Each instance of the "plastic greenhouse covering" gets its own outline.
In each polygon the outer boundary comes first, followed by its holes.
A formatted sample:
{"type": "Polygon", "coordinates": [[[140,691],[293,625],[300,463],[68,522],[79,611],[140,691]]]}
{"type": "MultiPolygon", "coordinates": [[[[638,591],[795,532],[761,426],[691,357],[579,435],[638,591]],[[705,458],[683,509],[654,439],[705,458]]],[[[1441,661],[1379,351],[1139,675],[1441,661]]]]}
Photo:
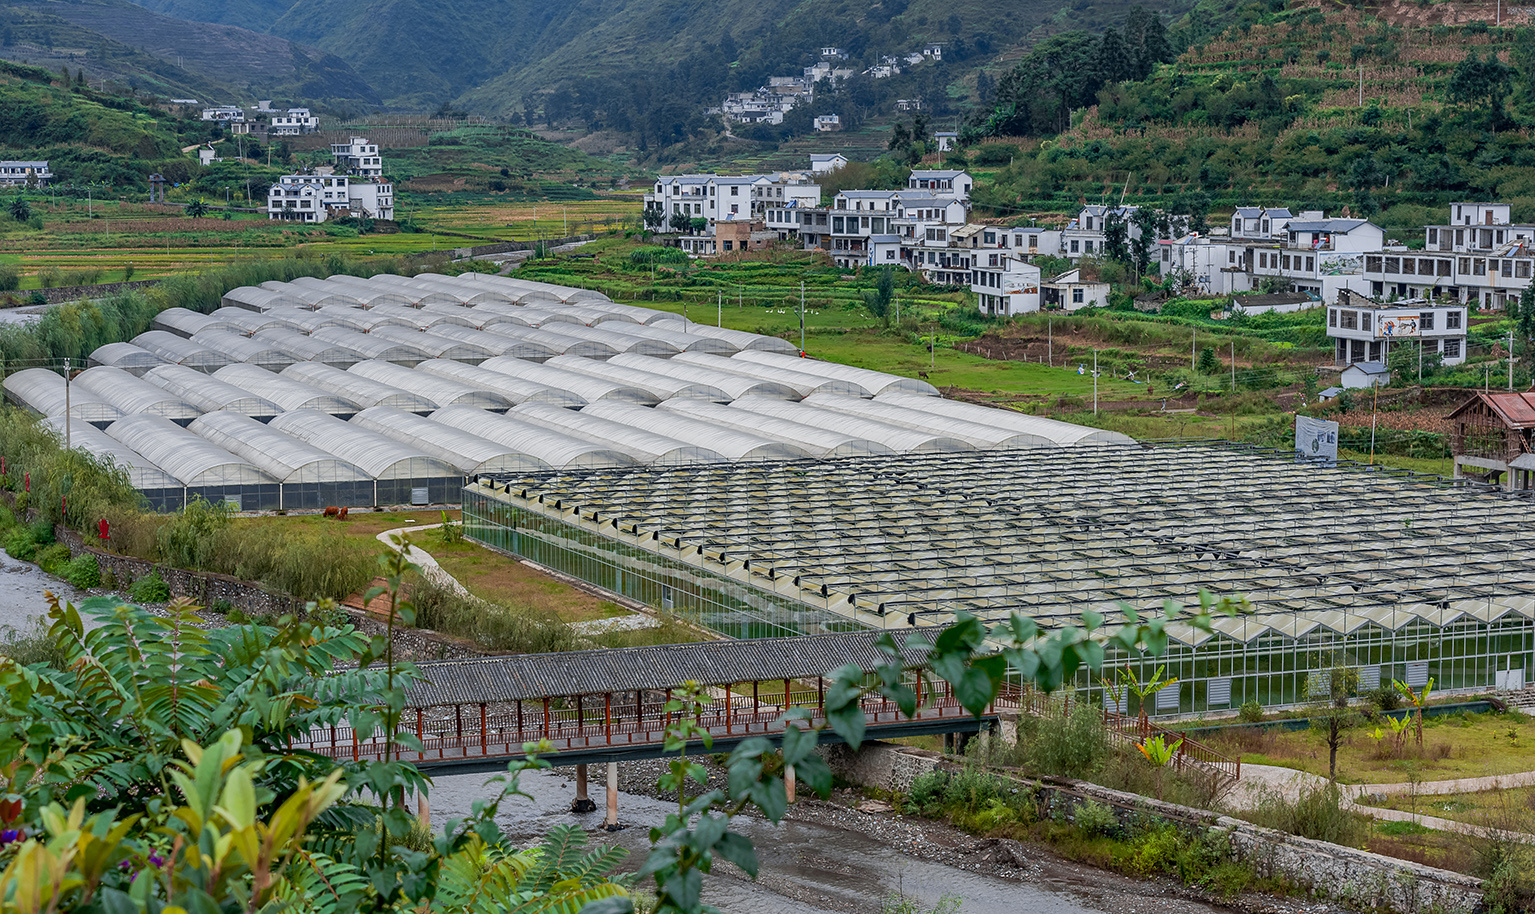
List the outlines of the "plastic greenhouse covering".
{"type": "Polygon", "coordinates": [[[376,323],[368,328],[369,332],[381,326],[391,325],[413,330],[424,330],[431,326],[434,319],[434,312],[424,312],[417,308],[391,304],[379,304],[359,314],[376,323]]]}
{"type": "Polygon", "coordinates": [[[1012,410],[991,408],[949,399],[915,396],[891,391],[876,397],[875,401],[1025,433],[1034,433],[1049,438],[1053,443],[1063,446],[1098,444],[1135,445],[1134,439],[1121,433],[1082,426],[1041,417],[1029,416],[1012,410]]]}
{"type": "Polygon", "coordinates": [[[343,368],[362,360],[361,354],[347,347],[309,336],[289,328],[272,328],[258,332],[252,337],[254,341],[274,348],[288,355],[290,363],[298,361],[314,361],[343,368]]]}
{"type": "Polygon", "coordinates": [[[513,299],[503,292],[475,284],[460,281],[458,277],[451,277],[434,274],[418,274],[413,280],[426,283],[432,287],[458,295],[465,304],[476,305],[490,303],[509,304],[513,303],[513,299]]]}
{"type": "Polygon", "coordinates": [[[651,405],[660,401],[655,395],[643,389],[626,384],[621,384],[588,375],[513,358],[498,357],[484,361],[480,367],[527,381],[571,392],[589,403],[611,398],[651,405]]]}
{"type": "Polygon", "coordinates": [[[444,321],[432,324],[434,328],[451,324],[477,330],[489,324],[507,322],[508,318],[485,310],[454,304],[429,304],[419,309],[426,315],[446,315],[456,319],[452,322],[444,321]]]}
{"type": "Polygon", "coordinates": [[[231,357],[215,352],[188,339],[163,331],[150,330],[132,339],[132,343],[163,358],[170,363],[181,365],[208,373],[234,361],[231,357]]]}
{"type": "Polygon", "coordinates": [[[105,460],[126,471],[130,484],[145,496],[158,511],[178,510],[185,504],[185,491],[181,482],[155,465],[152,461],[113,438],[104,431],[79,419],[71,420],[67,437],[62,417],[50,417],[43,422],[57,433],[61,442],[67,442],[72,449],[85,451],[98,459],[105,460]]]}
{"type": "Polygon", "coordinates": [[[464,477],[453,467],[416,449],[379,433],[319,412],[302,410],[282,414],[271,421],[272,428],[310,443],[356,465],[373,478],[376,491],[372,504],[428,504],[451,503],[459,500],[464,477]]]}
{"type": "Polygon", "coordinates": [[[310,338],[349,349],[361,356],[371,359],[410,365],[431,357],[430,353],[418,347],[402,343],[388,338],[341,327],[323,327],[313,332],[310,338]]]}
{"type": "Polygon", "coordinates": [[[461,303],[466,296],[461,292],[452,292],[438,289],[424,283],[417,283],[413,279],[396,275],[382,274],[370,278],[368,282],[378,286],[397,289],[411,298],[414,307],[419,308],[429,304],[461,303]]]}
{"type": "MultiPolygon", "coordinates": [[[[534,328],[544,327],[550,325],[570,325],[574,327],[589,326],[576,315],[567,313],[563,310],[553,310],[519,305],[514,307],[518,310],[498,312],[498,315],[507,319],[496,323],[519,324],[534,328]]],[[[481,306],[474,310],[490,310],[481,306]]],[[[558,303],[550,303],[552,307],[558,307],[558,303]]],[[[487,323],[487,327],[492,325],[487,323]]]]}
{"type": "Polygon", "coordinates": [[[92,352],[89,360],[92,366],[105,366],[119,368],[137,376],[158,365],[169,364],[168,360],[131,343],[118,342],[103,345],[92,352]]]}
{"type": "Polygon", "coordinates": [[[645,464],[668,465],[706,463],[724,461],[724,457],[715,451],[622,423],[589,415],[586,410],[574,411],[538,404],[527,403],[516,407],[506,415],[510,418],[524,421],[596,443],[631,456],[637,461],[645,464]]]}
{"type": "Polygon", "coordinates": [[[453,466],[464,474],[503,472],[542,472],[551,469],[550,465],[528,454],[521,447],[510,447],[485,438],[476,433],[440,423],[428,418],[389,407],[371,407],[352,418],[351,423],[383,434],[414,447],[453,466]]]}
{"type": "Polygon", "coordinates": [[[781,384],[794,390],[802,397],[817,393],[836,393],[862,397],[873,396],[861,384],[843,379],[836,379],[775,366],[758,364],[733,358],[704,353],[683,353],[675,357],[672,361],[781,384]]]}
{"type": "Polygon", "coordinates": [[[88,369],[82,372],[74,379],[73,384],[90,391],[129,417],[144,414],[157,416],[185,424],[202,412],[197,407],[164,389],[118,368],[102,366],[88,369]]]}
{"type": "Polygon", "coordinates": [[[492,391],[476,388],[453,379],[430,373],[417,371],[387,362],[365,361],[352,366],[348,372],[412,394],[431,403],[433,410],[451,405],[467,405],[489,410],[504,411],[512,406],[511,401],[492,391]]]}
{"type": "MultiPolygon", "coordinates": [[[[702,382],[685,380],[676,377],[606,361],[587,359],[576,356],[559,356],[548,361],[546,366],[592,376],[621,385],[642,389],[652,394],[658,402],[672,398],[704,399],[720,403],[728,402],[733,398],[720,388],[702,382]]],[[[635,358],[660,362],[664,360],[641,356],[635,358]]]]}
{"type": "Polygon", "coordinates": [[[204,330],[192,338],[193,342],[217,353],[228,356],[235,361],[278,370],[298,360],[281,348],[273,346],[261,339],[243,336],[219,330],[204,330]]]}
{"type": "Polygon", "coordinates": [[[728,340],[690,332],[679,332],[668,328],[664,322],[650,325],[627,324],[623,325],[604,325],[604,329],[630,336],[639,337],[671,345],[679,352],[707,352],[723,355],[733,355],[739,351],[739,346],[728,340]]]}
{"type": "Polygon", "coordinates": [[[274,308],[264,312],[254,312],[238,308],[224,307],[216,310],[209,316],[210,321],[202,330],[219,330],[245,336],[249,336],[263,329],[288,326],[294,321],[305,319],[312,316],[314,312],[290,307],[274,308]]]}
{"type": "Polygon", "coordinates": [[[889,392],[899,391],[928,396],[939,396],[937,389],[927,382],[876,371],[817,360],[799,358],[779,353],[743,349],[734,359],[755,364],[766,365],[828,377],[847,380],[861,385],[873,395],[889,392]]]}
{"type": "Polygon", "coordinates": [[[552,351],[552,355],[577,355],[589,358],[606,359],[619,353],[611,345],[582,337],[577,334],[556,333],[544,328],[526,328],[503,324],[488,326],[485,331],[543,347],[552,351]]]}
{"type": "Polygon", "coordinates": [[[1059,446],[1058,442],[1043,434],[1023,432],[913,409],[885,402],[833,394],[816,394],[804,399],[804,405],[825,409],[921,431],[938,431],[964,441],[979,449],[1002,447],[1040,447],[1059,446]]]}
{"type": "Polygon", "coordinates": [[[311,277],[301,277],[287,283],[284,292],[305,302],[311,310],[330,305],[341,305],[351,307],[362,307],[362,302],[346,292],[344,288],[328,281],[311,277]]]}
{"type": "Polygon", "coordinates": [[[590,310],[600,310],[628,316],[637,323],[648,325],[668,321],[686,326],[692,322],[675,313],[609,301],[583,301],[580,306],[590,310]]]}
{"type": "MultiPolygon", "coordinates": [[[[516,340],[504,335],[452,325],[438,325],[430,331],[434,335],[489,351],[491,355],[514,355],[520,351],[531,349],[539,361],[555,355],[545,347],[528,347],[524,341],[516,340]]],[[[490,356],[476,356],[476,361],[490,356]]]]}
{"type": "MultiPolygon", "coordinates": [[[[530,328],[514,327],[504,324],[487,325],[485,330],[479,332],[486,334],[491,339],[486,340],[486,345],[495,348],[505,347],[500,354],[533,361],[544,361],[564,351],[571,343],[568,339],[552,336],[542,340],[523,334],[530,328]]],[[[607,347],[597,347],[608,356],[614,354],[607,347]]]]}
{"type": "Polygon", "coordinates": [[[315,311],[302,311],[291,309],[276,309],[265,313],[276,316],[281,322],[273,329],[288,329],[305,334],[312,334],[315,330],[328,326],[338,326],[356,328],[356,322],[350,319],[361,312],[357,309],[345,308],[319,309],[315,311]]]}
{"type": "Polygon", "coordinates": [[[332,276],[329,281],[339,283],[346,292],[360,302],[362,307],[370,309],[376,306],[390,304],[406,307],[414,307],[417,299],[410,290],[370,281],[359,277],[343,276],[332,276]]]}
{"type": "Polygon", "coordinates": [[[123,417],[126,413],[107,402],[91,390],[72,383],[67,391],[64,377],[47,369],[33,368],[14,373],[4,378],[3,387],[7,398],[42,416],[64,416],[68,401],[68,414],[75,419],[102,426],[123,417]]]}
{"type": "Polygon", "coordinates": [[[615,353],[624,352],[665,357],[676,355],[682,349],[668,342],[625,334],[603,328],[574,326],[567,324],[548,323],[539,328],[540,332],[567,336],[576,340],[602,343],[611,348],[615,353]]]}
{"type": "Polygon", "coordinates": [[[275,404],[283,411],[311,409],[348,418],[363,408],[347,398],[296,379],[251,365],[235,364],[219,369],[212,377],[240,388],[275,404]]]}
{"type": "Polygon", "coordinates": [[[213,317],[181,307],[172,307],[159,312],[152,323],[152,329],[166,331],[185,338],[190,338],[214,321],[213,317]]]}
{"type": "Polygon", "coordinates": [[[747,377],[684,362],[677,358],[667,359],[621,353],[609,360],[608,365],[636,369],[692,383],[703,384],[723,392],[724,402],[745,396],[764,396],[792,400],[800,400],[800,395],[795,389],[780,383],[747,377]]]}
{"type": "Polygon", "coordinates": [[[414,412],[427,413],[437,408],[430,400],[352,372],[313,362],[300,362],[283,370],[281,376],[307,384],[357,404],[359,408],[378,405],[388,405],[414,412]]]}
{"type": "Polygon", "coordinates": [[[827,430],[840,431],[882,444],[901,454],[948,453],[974,450],[973,446],[959,438],[934,432],[919,431],[868,418],[859,417],[798,403],[762,398],[750,397],[733,401],[730,408],[777,417],[827,430]]]}
{"type": "Polygon", "coordinates": [[[491,414],[471,407],[453,406],[432,413],[432,419],[441,424],[473,433],[508,447],[517,449],[555,469],[598,468],[635,465],[636,461],[625,452],[573,435],[560,432],[508,415],[491,414]]]}
{"type": "Polygon", "coordinates": [[[228,411],[261,418],[269,418],[281,411],[275,404],[229,383],[179,365],[167,365],[153,369],[146,374],[143,380],[153,384],[184,400],[203,412],[228,411]]]}
{"type": "Polygon", "coordinates": [[[445,378],[476,388],[493,392],[505,397],[510,403],[537,402],[574,409],[585,406],[587,401],[574,392],[552,387],[480,367],[447,360],[429,360],[416,365],[415,370],[445,378]]]}
{"type": "Polygon", "coordinates": [[[758,350],[782,353],[798,357],[798,348],[791,342],[781,338],[692,322],[682,325],[680,316],[658,311],[662,318],[651,323],[662,329],[715,338],[732,344],[732,353],[743,350],[758,350]]]}
{"type": "Polygon", "coordinates": [[[246,286],[233,289],[223,295],[221,299],[222,306],[240,308],[256,312],[263,312],[279,307],[303,308],[313,310],[307,303],[300,299],[272,290],[254,286],[246,286]]]}
{"type": "Polygon", "coordinates": [[[309,484],[371,481],[371,477],[358,467],[304,441],[272,429],[268,425],[246,416],[227,412],[206,414],[189,425],[189,430],[238,457],[284,484],[309,484]]]}
{"type": "Polygon", "coordinates": [[[423,351],[435,358],[446,358],[472,363],[477,363],[498,354],[495,350],[486,346],[436,334],[430,331],[414,331],[396,327],[378,327],[370,335],[423,351]]]}
{"type": "Polygon", "coordinates": [[[582,410],[582,414],[610,420],[692,444],[719,454],[727,459],[735,461],[793,460],[808,457],[807,453],[801,448],[754,434],[715,424],[680,413],[610,400],[593,404],[582,410]]]}
{"type": "Polygon", "coordinates": [[[243,486],[272,486],[271,496],[276,496],[276,480],[253,465],[194,433],[158,416],[140,415],[120,420],[108,428],[107,433],[133,450],[141,454],[190,489],[237,489],[243,486]]]}
{"type": "Polygon", "coordinates": [[[760,434],[796,447],[813,457],[834,458],[891,455],[897,453],[887,446],[842,432],[827,430],[770,416],[733,410],[726,406],[695,400],[678,400],[665,401],[657,409],[670,411],[713,424],[752,434],[760,434]]]}

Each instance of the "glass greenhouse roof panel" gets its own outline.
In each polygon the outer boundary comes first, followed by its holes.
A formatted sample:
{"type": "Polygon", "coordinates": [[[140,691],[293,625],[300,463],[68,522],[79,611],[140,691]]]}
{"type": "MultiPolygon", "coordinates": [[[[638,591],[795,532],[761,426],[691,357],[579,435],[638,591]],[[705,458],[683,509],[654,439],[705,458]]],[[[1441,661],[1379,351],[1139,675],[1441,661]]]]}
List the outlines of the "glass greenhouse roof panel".
{"type": "Polygon", "coordinates": [[[733,373],[747,377],[779,383],[792,388],[802,397],[819,392],[844,394],[863,397],[873,396],[862,385],[846,380],[826,377],[795,370],[757,364],[714,354],[688,352],[674,357],[673,361],[696,365],[718,371],[733,373]]]}
{"type": "Polygon", "coordinates": [[[811,456],[822,458],[835,458],[895,454],[893,450],[884,445],[839,432],[822,429],[766,415],[746,413],[703,400],[666,400],[659,408],[739,431],[761,435],[799,448],[811,456]]]}
{"type": "Polygon", "coordinates": [[[942,398],[909,395],[903,392],[887,392],[875,397],[876,401],[912,409],[936,413],[960,419],[1045,437],[1062,446],[1117,444],[1130,446],[1135,444],[1134,439],[1120,433],[1068,423],[1042,417],[1030,416],[1013,410],[983,406],[942,398]]]}
{"type": "Polygon", "coordinates": [[[361,408],[379,405],[387,405],[413,412],[429,413],[438,407],[429,399],[352,372],[313,362],[299,362],[284,370],[281,376],[307,384],[355,403],[361,408]]]}
{"type": "Polygon", "coordinates": [[[697,323],[677,323],[682,320],[679,315],[668,315],[669,320],[660,320],[652,322],[655,326],[668,330],[716,338],[730,343],[733,347],[732,352],[750,349],[789,354],[798,357],[798,347],[790,341],[777,337],[697,323]]]}
{"type": "Polygon", "coordinates": [[[159,312],[152,323],[152,329],[166,331],[188,339],[205,327],[214,319],[210,316],[181,307],[172,307],[159,312]]]}
{"type": "Polygon", "coordinates": [[[194,343],[243,363],[279,370],[298,360],[280,347],[274,346],[261,339],[252,338],[221,330],[212,329],[203,331],[191,338],[194,343]]]}
{"type": "Polygon", "coordinates": [[[527,381],[570,392],[590,403],[605,399],[619,399],[652,406],[659,401],[655,395],[643,389],[630,385],[617,383],[588,374],[574,372],[538,363],[503,356],[486,360],[479,367],[527,381]]]}
{"type": "Polygon", "coordinates": [[[228,356],[215,352],[188,339],[163,331],[150,330],[132,339],[132,343],[163,358],[168,362],[208,373],[236,360],[228,356]]]}
{"type": "Polygon", "coordinates": [[[876,396],[882,393],[900,391],[927,396],[938,396],[938,390],[927,382],[876,371],[817,360],[800,358],[780,353],[755,350],[744,350],[732,357],[737,360],[758,364],[774,366],[802,372],[851,381],[860,385],[876,396]]]}
{"type": "Polygon", "coordinates": [[[510,448],[518,450],[556,469],[608,468],[635,465],[634,458],[616,450],[577,436],[560,432],[508,415],[499,415],[468,407],[447,407],[432,414],[432,419],[442,424],[473,433],[510,448]]]}
{"type": "Polygon", "coordinates": [[[315,312],[289,307],[273,308],[263,312],[256,312],[234,307],[221,307],[208,316],[209,320],[200,330],[219,330],[245,336],[249,336],[263,329],[287,326],[291,323],[312,316],[315,312]]]}
{"type": "Polygon", "coordinates": [[[146,458],[187,487],[208,487],[270,484],[277,481],[249,463],[196,434],[162,417],[153,415],[135,415],[115,422],[106,430],[110,436],[146,458]]]}
{"type": "Polygon", "coordinates": [[[681,361],[675,358],[668,359],[624,353],[616,356],[608,361],[609,365],[635,369],[704,385],[720,390],[726,395],[724,402],[746,396],[760,396],[798,401],[801,397],[797,390],[782,383],[753,378],[681,361]]]}
{"type": "Polygon", "coordinates": [[[142,379],[197,407],[202,412],[229,411],[262,418],[269,418],[281,411],[275,404],[229,383],[180,365],[167,365],[152,369],[142,379]]]}
{"type": "Polygon", "coordinates": [[[371,476],[358,467],[308,443],[273,429],[268,425],[246,416],[227,412],[205,414],[188,426],[190,431],[244,460],[284,484],[328,483],[371,480],[371,476]]]}
{"type": "Polygon", "coordinates": [[[442,375],[418,371],[387,362],[362,361],[348,369],[348,373],[358,375],[411,394],[430,402],[435,409],[451,405],[465,405],[489,410],[504,411],[512,406],[511,400],[495,392],[474,387],[442,375]]]}
{"type": "Polygon", "coordinates": [[[251,339],[285,353],[289,358],[289,363],[300,361],[314,361],[343,368],[362,360],[362,355],[348,347],[328,342],[323,339],[312,337],[293,329],[284,327],[263,330],[255,334],[251,339]]]}
{"type": "Polygon", "coordinates": [[[92,366],[105,366],[118,368],[138,376],[157,365],[170,364],[167,360],[132,343],[118,342],[103,345],[92,352],[89,361],[92,366]]]}
{"type": "Polygon", "coordinates": [[[595,403],[581,410],[582,414],[625,424],[641,430],[651,431],[713,451],[733,461],[799,460],[808,457],[807,451],[794,445],[759,434],[745,432],[682,413],[609,400],[595,403]]]}
{"type": "Polygon", "coordinates": [[[415,370],[447,378],[472,387],[497,393],[512,403],[539,402],[566,408],[577,409],[586,405],[586,400],[573,392],[526,380],[480,367],[448,360],[429,360],[416,365],[415,370]]]}
{"type": "Polygon", "coordinates": [[[371,335],[412,347],[426,352],[435,358],[445,358],[475,364],[498,354],[496,349],[476,341],[468,341],[430,331],[415,331],[394,327],[379,327],[371,335]]]}
{"type": "Polygon", "coordinates": [[[622,325],[604,325],[604,329],[625,335],[639,337],[669,344],[679,352],[709,352],[721,355],[732,355],[740,351],[740,347],[731,341],[717,337],[690,332],[681,332],[667,328],[664,324],[641,325],[629,323],[622,325]]]}
{"type": "Polygon", "coordinates": [[[16,372],[4,378],[0,383],[7,398],[39,415],[63,417],[67,411],[69,416],[89,423],[106,424],[124,417],[125,413],[89,389],[73,383],[68,391],[63,376],[43,368],[31,368],[16,372]]]}
{"type": "MultiPolygon", "coordinates": [[[[130,485],[142,492],[158,491],[182,488],[182,483],[156,466],[152,462],[90,423],[80,419],[70,421],[68,443],[75,451],[83,451],[100,460],[109,462],[127,473],[130,485]]],[[[62,444],[66,439],[63,416],[46,418],[43,423],[56,433],[62,444]]]]}
{"type": "Polygon", "coordinates": [[[524,403],[510,411],[508,417],[541,426],[595,443],[624,454],[639,463],[654,465],[687,465],[725,461],[724,457],[717,452],[622,423],[596,417],[585,413],[539,404],[524,403]]]}
{"type": "MultiPolygon", "coordinates": [[[[640,388],[650,393],[659,401],[674,398],[700,399],[720,403],[728,402],[733,398],[719,388],[702,382],[685,380],[677,377],[604,361],[574,356],[558,356],[543,364],[549,367],[592,376],[621,385],[640,388]]],[[[655,361],[664,361],[651,357],[637,357],[655,361]]]]}
{"type": "Polygon", "coordinates": [[[874,419],[859,417],[802,404],[767,398],[749,397],[733,401],[731,408],[775,417],[832,431],[839,431],[881,444],[903,454],[952,453],[974,450],[974,446],[959,438],[934,432],[924,432],[891,424],[874,419]]]}
{"type": "Polygon", "coordinates": [[[885,402],[833,394],[814,394],[802,401],[807,405],[883,422],[920,431],[946,435],[961,439],[980,449],[1056,446],[1056,442],[1042,435],[1026,433],[924,411],[915,410],[885,402]]]}
{"type": "Polygon", "coordinates": [[[446,478],[463,477],[454,467],[392,438],[326,414],[310,410],[300,410],[281,414],[269,423],[272,428],[313,445],[359,467],[373,478],[379,480],[446,478]]]}
{"type": "Polygon", "coordinates": [[[130,417],[141,414],[157,415],[171,420],[187,422],[202,413],[197,407],[162,388],[120,369],[101,365],[82,372],[74,379],[73,384],[89,391],[130,417]]]}
{"type": "Polygon", "coordinates": [[[334,415],[349,417],[361,410],[361,406],[347,398],[293,378],[252,365],[234,364],[220,369],[212,375],[217,379],[248,391],[275,404],[282,410],[313,409],[334,415]]]}
{"type": "Polygon", "coordinates": [[[391,362],[406,365],[412,365],[432,357],[430,353],[412,345],[408,345],[384,336],[377,336],[343,327],[323,327],[313,332],[310,338],[344,347],[368,359],[391,362]]]}
{"type": "Polygon", "coordinates": [[[464,474],[511,472],[546,472],[552,469],[549,464],[516,447],[509,447],[460,428],[437,422],[432,419],[389,407],[371,407],[351,418],[351,423],[377,432],[404,443],[453,466],[464,474]]]}

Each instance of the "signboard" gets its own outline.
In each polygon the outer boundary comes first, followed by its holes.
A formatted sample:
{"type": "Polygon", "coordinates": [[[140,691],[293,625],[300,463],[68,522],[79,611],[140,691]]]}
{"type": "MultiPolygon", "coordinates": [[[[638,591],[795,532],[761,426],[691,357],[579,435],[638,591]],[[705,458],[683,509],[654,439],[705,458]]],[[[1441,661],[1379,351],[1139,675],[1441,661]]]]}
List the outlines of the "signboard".
{"type": "Polygon", "coordinates": [[[1379,319],[1379,328],[1382,338],[1416,338],[1419,334],[1419,315],[1415,313],[1395,315],[1381,315],[1379,319]]]}
{"type": "Polygon", "coordinates": [[[1296,426],[1295,449],[1300,455],[1310,458],[1325,458],[1331,460],[1337,460],[1339,423],[1296,415],[1296,426]]]}
{"type": "Polygon", "coordinates": [[[1321,258],[1319,264],[1319,271],[1321,275],[1333,276],[1346,275],[1362,275],[1364,271],[1364,259],[1362,254],[1340,254],[1321,258]]]}

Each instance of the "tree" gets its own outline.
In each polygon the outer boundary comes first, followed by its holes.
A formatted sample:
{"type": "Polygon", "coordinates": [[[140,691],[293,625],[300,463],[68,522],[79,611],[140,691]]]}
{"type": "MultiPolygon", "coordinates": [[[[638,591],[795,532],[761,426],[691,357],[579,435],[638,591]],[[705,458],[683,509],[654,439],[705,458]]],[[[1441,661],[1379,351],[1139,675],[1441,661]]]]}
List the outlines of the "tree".
{"type": "Polygon", "coordinates": [[[14,198],[9,207],[9,212],[12,218],[18,222],[26,222],[31,218],[32,212],[29,203],[19,195],[14,198]]]}
{"type": "Polygon", "coordinates": [[[1456,67],[1446,88],[1450,100],[1466,108],[1484,107],[1487,113],[1487,122],[1490,129],[1497,129],[1504,121],[1504,101],[1512,84],[1513,71],[1498,59],[1496,51],[1490,51],[1486,59],[1481,59],[1473,49],[1456,67]]]}
{"type": "Polygon", "coordinates": [[[1343,743],[1348,732],[1359,724],[1361,717],[1351,705],[1351,699],[1358,694],[1359,674],[1357,667],[1348,666],[1341,656],[1334,658],[1330,668],[1313,676],[1311,692],[1314,703],[1311,712],[1311,727],[1321,735],[1329,750],[1329,781],[1336,781],[1337,752],[1343,743]]]}
{"type": "Polygon", "coordinates": [[[645,206],[643,212],[643,224],[647,232],[660,231],[665,225],[667,220],[663,204],[653,201],[645,206]]]}
{"type": "Polygon", "coordinates": [[[1398,680],[1393,680],[1393,687],[1407,699],[1414,709],[1416,742],[1420,751],[1423,745],[1423,710],[1427,706],[1435,681],[1430,677],[1420,691],[1415,691],[1410,685],[1398,680]]]}
{"type": "Polygon", "coordinates": [[[1105,237],[1104,248],[1107,258],[1128,264],[1130,256],[1128,245],[1128,225],[1119,208],[1109,208],[1105,215],[1103,232],[1105,237]]]}
{"type": "Polygon", "coordinates": [[[672,214],[669,220],[670,227],[679,232],[688,232],[691,228],[692,221],[689,215],[679,211],[672,214]]]}
{"type": "Polygon", "coordinates": [[[892,316],[892,304],[894,296],[893,285],[893,270],[889,267],[880,267],[878,273],[874,290],[862,293],[865,306],[872,316],[881,322],[882,326],[888,329],[892,316]]]}
{"type": "Polygon", "coordinates": [[[1527,365],[1530,364],[1532,349],[1532,339],[1535,339],[1535,284],[1521,291],[1517,306],[1517,315],[1515,315],[1516,337],[1520,344],[1520,350],[1527,365]]]}
{"type": "Polygon", "coordinates": [[[195,218],[201,217],[206,215],[208,211],[208,204],[200,198],[189,203],[184,208],[185,215],[195,218]]]}
{"type": "Polygon", "coordinates": [[[1134,62],[1123,40],[1116,29],[1108,28],[1100,39],[1094,67],[1100,85],[1111,85],[1130,78],[1134,73],[1134,62]]]}
{"type": "Polygon", "coordinates": [[[1211,347],[1205,347],[1200,350],[1197,366],[1199,373],[1207,375],[1212,374],[1220,370],[1221,366],[1213,348],[1211,347]]]}

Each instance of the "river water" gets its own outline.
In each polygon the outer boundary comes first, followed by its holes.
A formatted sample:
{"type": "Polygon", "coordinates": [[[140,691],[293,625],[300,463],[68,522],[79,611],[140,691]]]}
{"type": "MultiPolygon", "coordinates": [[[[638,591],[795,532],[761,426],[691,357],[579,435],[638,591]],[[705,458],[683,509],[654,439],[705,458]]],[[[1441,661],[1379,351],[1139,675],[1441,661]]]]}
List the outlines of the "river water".
{"type": "Polygon", "coordinates": [[[47,612],[46,592],[50,591],[66,602],[78,603],[87,596],[64,582],[45,574],[35,565],[15,560],[0,549],[0,629],[9,628],[20,631],[30,628],[34,620],[43,616],[47,612]]]}

